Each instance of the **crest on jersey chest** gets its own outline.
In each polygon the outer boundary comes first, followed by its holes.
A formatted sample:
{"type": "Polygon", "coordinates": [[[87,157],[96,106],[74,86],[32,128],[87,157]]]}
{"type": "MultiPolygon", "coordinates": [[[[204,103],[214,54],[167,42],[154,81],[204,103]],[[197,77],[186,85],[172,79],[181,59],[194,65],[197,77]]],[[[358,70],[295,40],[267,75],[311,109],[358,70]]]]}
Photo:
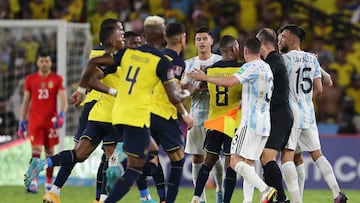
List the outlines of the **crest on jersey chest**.
{"type": "Polygon", "coordinates": [[[49,81],[48,85],[48,89],[49,87],[50,89],[54,87],[54,82],[53,81],[49,81]]]}

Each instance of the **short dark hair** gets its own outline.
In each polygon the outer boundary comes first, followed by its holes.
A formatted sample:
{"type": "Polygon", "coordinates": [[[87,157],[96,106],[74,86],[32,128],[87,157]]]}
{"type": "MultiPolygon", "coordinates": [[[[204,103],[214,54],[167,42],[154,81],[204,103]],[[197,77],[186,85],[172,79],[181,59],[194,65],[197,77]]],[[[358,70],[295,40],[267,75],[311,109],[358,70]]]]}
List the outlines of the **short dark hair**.
{"type": "Polygon", "coordinates": [[[51,57],[50,53],[45,51],[42,51],[37,54],[39,58],[40,57],[51,57]]]}
{"type": "Polygon", "coordinates": [[[124,38],[133,37],[140,37],[140,34],[137,33],[132,31],[126,31],[124,34],[124,38]]]}
{"type": "Polygon", "coordinates": [[[110,27],[105,27],[101,29],[99,35],[100,41],[101,43],[105,43],[111,36],[115,29],[115,27],[113,26],[108,26],[110,27]]]}
{"type": "Polygon", "coordinates": [[[181,23],[173,22],[175,23],[171,23],[166,26],[166,37],[170,38],[171,37],[181,34],[185,33],[186,31],[184,25],[181,23]]]}
{"type": "Polygon", "coordinates": [[[286,25],[282,27],[278,30],[278,34],[281,33],[285,30],[287,30],[292,34],[298,37],[300,41],[300,42],[304,41],[306,34],[305,30],[300,26],[299,25],[291,24],[290,25],[286,25]]]}
{"type": "Polygon", "coordinates": [[[113,26],[120,22],[119,20],[115,19],[107,18],[109,19],[104,19],[101,24],[100,27],[100,29],[102,29],[106,27],[113,26]]]}
{"type": "Polygon", "coordinates": [[[195,33],[195,34],[202,33],[208,33],[211,37],[212,35],[212,34],[209,28],[203,27],[201,27],[197,29],[195,33]]]}
{"type": "Polygon", "coordinates": [[[276,46],[277,40],[277,35],[275,31],[269,28],[263,28],[261,29],[260,29],[257,35],[257,38],[261,41],[263,41],[271,44],[275,46],[276,46]]]}
{"type": "Polygon", "coordinates": [[[249,37],[251,38],[247,38],[244,43],[244,46],[248,49],[250,54],[256,54],[260,53],[260,51],[261,43],[259,39],[255,37],[249,37]]]}
{"type": "Polygon", "coordinates": [[[233,36],[228,35],[224,35],[220,40],[219,44],[219,48],[222,49],[228,48],[233,46],[236,40],[233,36]]]}

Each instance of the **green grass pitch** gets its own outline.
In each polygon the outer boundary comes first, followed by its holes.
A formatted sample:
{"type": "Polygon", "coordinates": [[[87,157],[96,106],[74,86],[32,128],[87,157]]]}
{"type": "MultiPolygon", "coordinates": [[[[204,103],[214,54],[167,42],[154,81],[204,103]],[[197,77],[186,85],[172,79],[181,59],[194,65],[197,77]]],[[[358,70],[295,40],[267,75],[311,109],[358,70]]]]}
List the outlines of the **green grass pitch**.
{"type": "MultiPolygon", "coordinates": [[[[25,192],[24,187],[20,186],[0,186],[0,203],[41,203],[44,189],[43,187],[39,187],[39,194],[29,194],[25,192]]],[[[95,187],[90,187],[66,186],[61,190],[61,203],[92,203],[94,199],[95,193],[95,187]]],[[[303,199],[305,203],[329,203],[333,202],[332,197],[330,190],[305,190],[303,199]]],[[[189,203],[191,200],[193,192],[193,189],[188,187],[181,187],[176,201],[178,203],[189,203]]],[[[132,187],[129,193],[119,202],[130,203],[140,203],[139,195],[136,187],[132,187]]],[[[360,190],[344,190],[349,199],[349,203],[360,203],[360,190]]],[[[236,188],[232,198],[232,203],[242,203],[242,190],[236,188]]],[[[215,189],[207,189],[206,191],[208,203],[215,203],[215,189]]],[[[150,190],[153,198],[157,198],[157,194],[155,188],[151,186],[150,190]]],[[[259,202],[259,193],[255,190],[254,198],[254,202],[259,202]]]]}

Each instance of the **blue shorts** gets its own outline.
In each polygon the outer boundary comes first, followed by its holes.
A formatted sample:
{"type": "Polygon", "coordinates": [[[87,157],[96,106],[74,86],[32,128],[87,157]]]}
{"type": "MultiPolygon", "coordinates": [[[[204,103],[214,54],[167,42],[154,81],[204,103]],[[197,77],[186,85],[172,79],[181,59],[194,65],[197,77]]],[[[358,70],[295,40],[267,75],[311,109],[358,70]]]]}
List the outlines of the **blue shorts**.
{"type": "Polygon", "coordinates": [[[129,156],[131,156],[139,158],[146,160],[148,155],[148,151],[150,143],[150,129],[145,127],[141,128],[132,126],[124,125],[118,124],[120,125],[115,125],[116,130],[122,135],[123,147],[124,152],[129,156]]]}
{"type": "Polygon", "coordinates": [[[204,143],[204,150],[209,153],[216,154],[220,154],[222,148],[223,146],[223,154],[226,155],[230,155],[230,150],[232,138],[221,132],[214,130],[207,130],[206,137],[204,143]]]}
{"type": "Polygon", "coordinates": [[[85,139],[83,138],[89,139],[92,143],[93,145],[97,146],[99,145],[101,141],[103,141],[103,145],[108,145],[117,144],[117,143],[122,141],[121,138],[121,134],[119,134],[113,126],[112,123],[104,122],[92,121],[88,121],[87,127],[85,129],[83,134],[80,139],[85,139]]]}
{"type": "Polygon", "coordinates": [[[81,112],[80,116],[78,120],[78,126],[76,134],[74,136],[74,142],[79,143],[80,137],[82,136],[87,124],[88,118],[89,113],[90,111],[97,101],[96,100],[92,100],[92,101],[85,103],[81,112]]]}
{"type": "Polygon", "coordinates": [[[151,114],[151,126],[150,128],[151,132],[151,136],[153,137],[157,144],[161,144],[161,145],[165,151],[170,152],[174,150],[178,149],[184,146],[184,144],[182,138],[182,132],[180,128],[179,123],[177,120],[171,119],[167,120],[161,117],[154,114],[151,114]]]}

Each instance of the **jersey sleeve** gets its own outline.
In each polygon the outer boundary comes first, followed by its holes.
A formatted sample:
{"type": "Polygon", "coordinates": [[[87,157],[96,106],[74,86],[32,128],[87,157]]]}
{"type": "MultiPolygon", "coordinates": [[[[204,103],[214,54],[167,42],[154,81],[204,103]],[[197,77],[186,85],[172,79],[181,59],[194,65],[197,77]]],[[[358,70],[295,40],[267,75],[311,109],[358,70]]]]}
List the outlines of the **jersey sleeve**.
{"type": "Polygon", "coordinates": [[[257,70],[256,72],[254,66],[248,65],[250,64],[244,64],[234,75],[236,76],[240,82],[241,83],[242,83],[246,82],[251,81],[257,78],[258,74],[257,70]]]}
{"type": "Polygon", "coordinates": [[[65,89],[63,83],[63,77],[59,75],[58,74],[59,86],[59,90],[64,90],[65,89]]]}
{"type": "Polygon", "coordinates": [[[158,64],[157,69],[156,71],[158,76],[163,83],[170,80],[175,78],[174,69],[173,70],[172,65],[169,60],[162,56],[158,64]]]}
{"type": "Polygon", "coordinates": [[[114,65],[112,66],[118,67],[116,66],[120,66],[121,60],[126,50],[127,49],[122,49],[120,50],[113,55],[114,65]]]}
{"type": "Polygon", "coordinates": [[[31,91],[31,77],[27,76],[25,80],[24,90],[27,91],[31,91]]]}
{"type": "Polygon", "coordinates": [[[314,78],[318,78],[321,77],[321,67],[316,57],[312,57],[315,59],[313,60],[314,62],[313,61],[315,69],[314,75],[314,78]]]}
{"type": "Polygon", "coordinates": [[[109,74],[115,73],[117,71],[117,67],[119,66],[115,65],[110,65],[112,66],[107,66],[102,70],[104,75],[105,76],[109,74]]]}

